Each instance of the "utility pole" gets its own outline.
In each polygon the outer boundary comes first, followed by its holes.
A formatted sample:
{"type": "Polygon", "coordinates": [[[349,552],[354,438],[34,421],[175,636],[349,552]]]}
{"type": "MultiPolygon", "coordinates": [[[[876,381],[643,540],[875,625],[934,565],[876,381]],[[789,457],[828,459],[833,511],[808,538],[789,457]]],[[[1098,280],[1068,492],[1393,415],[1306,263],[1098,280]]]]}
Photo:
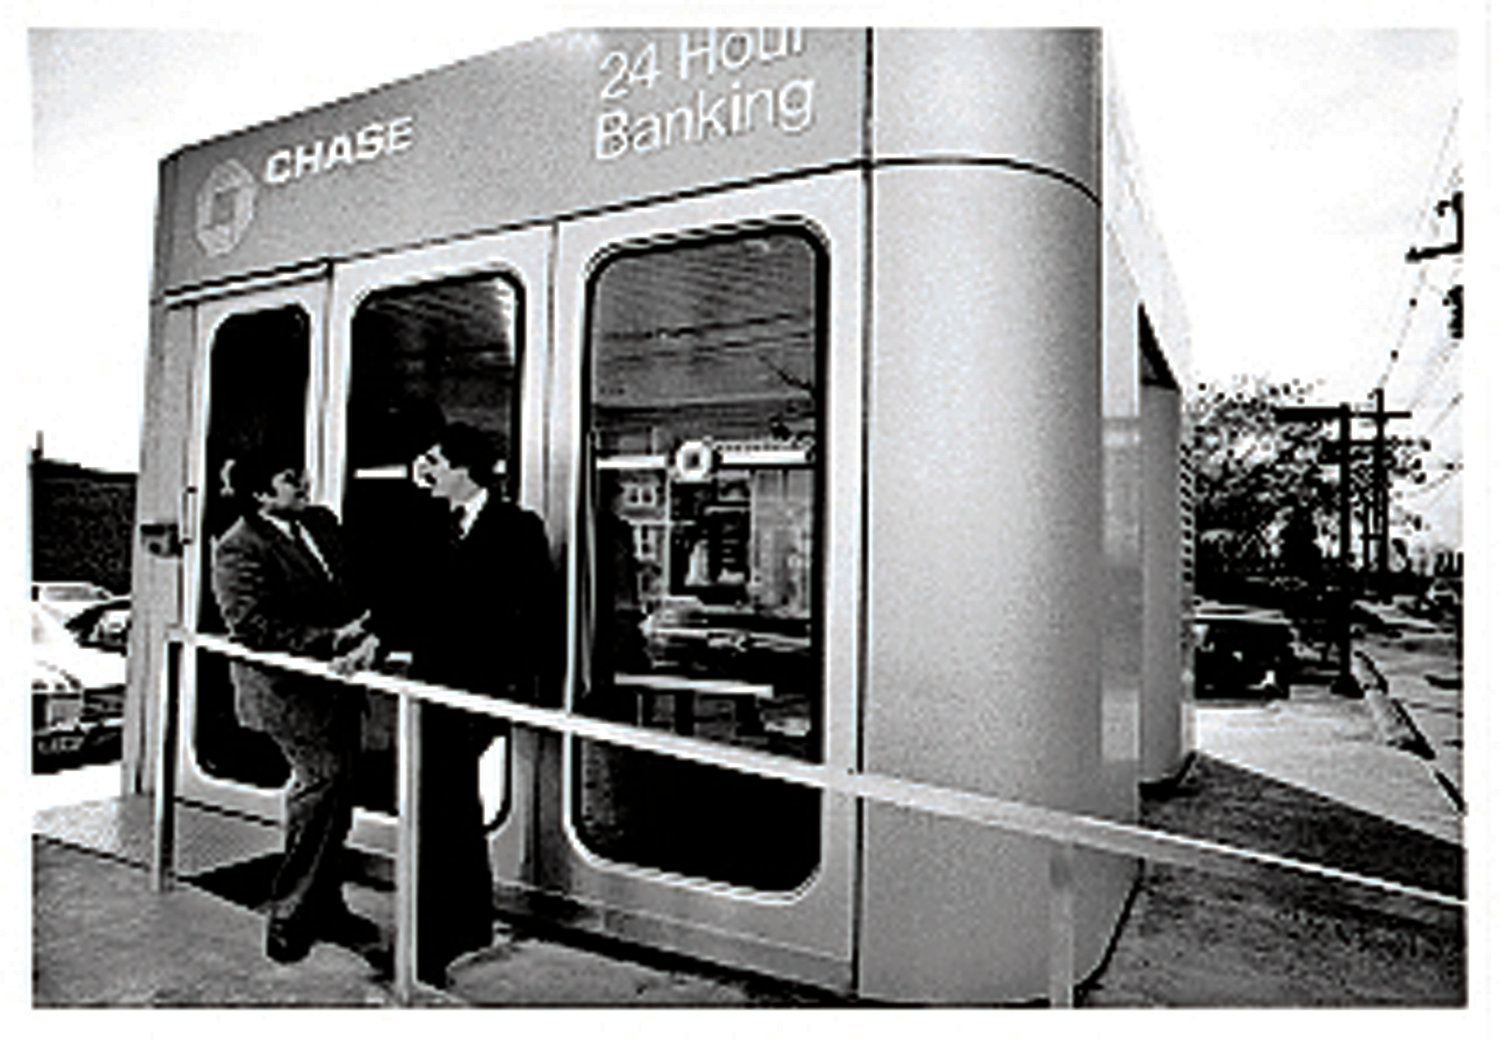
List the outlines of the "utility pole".
{"type": "MultiPolygon", "coordinates": [[[[1374,568],[1374,553],[1372,546],[1378,537],[1374,488],[1366,474],[1366,480],[1360,483],[1357,493],[1359,513],[1361,556],[1360,572],[1363,579],[1362,588],[1369,592],[1374,568]]],[[[1353,443],[1354,448],[1373,443],[1356,439],[1353,443]]]]}
{"type": "MultiPolygon", "coordinates": [[[[1464,192],[1460,189],[1436,204],[1436,215],[1442,216],[1451,210],[1454,220],[1454,237],[1451,241],[1434,246],[1409,248],[1405,256],[1406,263],[1419,263],[1448,255],[1462,255],[1464,251],[1464,217],[1463,210],[1464,192]]],[[[1388,558],[1388,528],[1389,524],[1388,493],[1384,486],[1383,425],[1384,418],[1410,417],[1410,413],[1386,413],[1384,407],[1384,389],[1379,387],[1373,392],[1376,402],[1377,427],[1377,448],[1376,461],[1377,473],[1382,475],[1381,494],[1386,497],[1381,547],[1382,551],[1380,571],[1383,580],[1387,578],[1388,558]]],[[[1464,325],[1463,284],[1454,282],[1443,296],[1442,303],[1449,308],[1449,336],[1456,341],[1464,338],[1464,325]]],[[[1382,583],[1382,599],[1388,587],[1388,583],[1382,583]]]]}
{"type": "Polygon", "coordinates": [[[1411,247],[1404,258],[1409,263],[1416,263],[1436,258],[1440,256],[1463,253],[1464,245],[1463,199],[1465,194],[1459,189],[1448,199],[1439,201],[1436,206],[1436,213],[1441,216],[1451,209],[1454,215],[1455,229],[1455,237],[1453,241],[1430,247],[1411,247]]]}
{"type": "Polygon", "coordinates": [[[1335,693],[1353,695],[1360,693],[1360,688],[1352,673],[1352,626],[1351,622],[1353,593],[1349,561],[1351,534],[1350,493],[1351,447],[1351,409],[1346,403],[1338,405],[1339,443],[1339,566],[1337,570],[1340,592],[1337,601],[1339,613],[1340,648],[1339,673],[1330,689],[1335,693]]]}
{"type": "MultiPolygon", "coordinates": [[[[1385,410],[1385,388],[1378,388],[1373,392],[1375,399],[1375,409],[1372,417],[1375,424],[1374,454],[1372,462],[1373,474],[1371,493],[1373,518],[1376,528],[1376,598],[1382,602],[1387,599],[1389,587],[1389,495],[1385,459],[1385,424],[1389,418],[1401,418],[1385,410]]],[[[1407,412],[1400,415],[1408,418],[1411,414],[1407,412]]]]}
{"type": "MultiPolygon", "coordinates": [[[[1347,402],[1336,406],[1304,406],[1276,408],[1273,415],[1278,422],[1338,422],[1338,436],[1335,457],[1338,466],[1339,528],[1338,560],[1335,572],[1334,623],[1339,645],[1339,672],[1331,688],[1336,693],[1359,695],[1360,688],[1352,673],[1352,624],[1353,577],[1350,563],[1352,552],[1352,460],[1354,445],[1351,428],[1354,419],[1374,419],[1377,433],[1373,443],[1376,475],[1371,494],[1377,496],[1377,512],[1383,518],[1388,504],[1385,486],[1384,445],[1385,422],[1390,419],[1410,417],[1410,412],[1390,412],[1384,408],[1384,393],[1377,394],[1375,411],[1355,411],[1347,402]]],[[[1383,595],[1388,559],[1387,520],[1380,519],[1377,552],[1379,587],[1383,595]]]]}
{"type": "Polygon", "coordinates": [[[1333,621],[1338,640],[1339,670],[1331,688],[1334,693],[1357,695],[1361,690],[1352,673],[1352,636],[1351,632],[1352,584],[1349,563],[1351,548],[1350,485],[1351,431],[1352,411],[1347,403],[1333,407],[1325,406],[1282,407],[1274,410],[1273,415],[1277,422],[1338,422],[1339,432],[1336,455],[1339,468],[1339,542],[1334,584],[1333,621]]]}

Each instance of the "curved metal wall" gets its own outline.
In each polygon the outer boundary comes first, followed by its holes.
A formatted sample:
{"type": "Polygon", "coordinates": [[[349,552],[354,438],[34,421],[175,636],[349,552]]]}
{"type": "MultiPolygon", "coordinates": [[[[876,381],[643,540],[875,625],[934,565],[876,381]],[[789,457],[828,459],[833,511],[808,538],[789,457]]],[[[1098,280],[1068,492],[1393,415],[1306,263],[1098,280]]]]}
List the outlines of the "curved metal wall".
{"type": "Polygon", "coordinates": [[[1181,639],[1183,590],[1181,509],[1178,474],[1181,421],[1181,395],[1174,389],[1146,385],[1142,390],[1141,422],[1143,447],[1143,604],[1144,652],[1142,665],[1141,776],[1146,781],[1168,780],[1180,773],[1190,744],[1185,720],[1190,714],[1188,685],[1184,683],[1181,639]]]}
{"type": "MultiPolygon", "coordinates": [[[[863,722],[865,770],[1080,811],[1108,813],[1110,804],[1101,755],[1102,523],[1099,206],[1078,189],[1051,177],[1005,169],[956,166],[885,170],[874,178],[874,327],[869,419],[869,675],[863,722]]],[[[975,1000],[1032,996],[1045,990],[1046,854],[1044,844],[874,806],[865,826],[860,991],[892,999],[975,1000]]],[[[1116,859],[1086,857],[1080,880],[1079,968],[1094,965],[1120,909],[1131,868],[1116,859]]]]}
{"type": "Polygon", "coordinates": [[[155,286],[160,293],[278,268],[311,257],[345,257],[467,235],[721,185],[727,186],[858,161],[862,144],[867,32],[859,29],[717,29],[706,27],[586,29],[551,34],[180,150],[162,162],[155,286]],[[627,122],[637,143],[659,146],[617,149],[627,122]],[[797,120],[775,119],[766,102],[784,114],[794,101],[797,120]],[[605,149],[600,134],[615,125],[605,149]]]}
{"type": "Polygon", "coordinates": [[[1012,161],[1079,182],[1097,197],[1100,190],[1099,32],[1091,29],[1042,30],[1038,29],[877,30],[873,58],[874,78],[873,151],[874,159],[952,157],[1012,161]]]}
{"type": "Polygon", "coordinates": [[[1109,788],[1119,796],[1115,812],[1132,819],[1136,813],[1143,692],[1142,461],[1140,405],[1143,388],[1139,338],[1139,294],[1118,237],[1106,226],[1103,239],[1102,406],[1105,583],[1101,593],[1105,617],[1101,656],[1103,684],[1102,752],[1106,770],[1114,774],[1109,788]]]}

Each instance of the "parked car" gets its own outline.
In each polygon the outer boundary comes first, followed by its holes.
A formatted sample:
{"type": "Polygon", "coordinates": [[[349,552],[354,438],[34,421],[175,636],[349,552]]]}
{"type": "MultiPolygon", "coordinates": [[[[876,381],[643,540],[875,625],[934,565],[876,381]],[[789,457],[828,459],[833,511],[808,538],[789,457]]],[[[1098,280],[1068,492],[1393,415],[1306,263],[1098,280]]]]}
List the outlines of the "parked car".
{"type": "Polygon", "coordinates": [[[31,583],[31,599],[44,607],[59,619],[65,620],[94,604],[113,599],[115,594],[93,583],[77,581],[46,581],[31,583]]]}
{"type": "Polygon", "coordinates": [[[54,665],[33,658],[31,675],[32,710],[34,739],[33,752],[33,766],[83,752],[86,735],[82,722],[83,697],[82,687],[75,677],[54,665]]]}
{"type": "Polygon", "coordinates": [[[1416,605],[1419,615],[1436,620],[1455,617],[1462,613],[1462,588],[1460,582],[1442,575],[1433,579],[1419,598],[1416,605]]]}
{"type": "Polygon", "coordinates": [[[79,754],[91,754],[117,747],[122,729],[126,662],[125,655],[84,646],[78,642],[77,637],[38,600],[30,604],[32,651],[31,680],[34,766],[79,754]]]}
{"type": "Polygon", "coordinates": [[[104,601],[93,603],[66,620],[64,624],[81,646],[123,654],[127,652],[131,617],[131,603],[129,597],[116,597],[104,601]]]}
{"type": "Polygon", "coordinates": [[[760,682],[773,682],[788,670],[804,669],[811,647],[810,624],[806,617],[779,616],[758,612],[746,606],[706,604],[694,596],[665,597],[640,626],[653,667],[693,673],[704,672],[760,682]]]}
{"type": "Polygon", "coordinates": [[[1204,602],[1197,607],[1194,620],[1196,693],[1198,697],[1263,698],[1283,698],[1288,696],[1292,657],[1292,625],[1279,611],[1204,602]]]}

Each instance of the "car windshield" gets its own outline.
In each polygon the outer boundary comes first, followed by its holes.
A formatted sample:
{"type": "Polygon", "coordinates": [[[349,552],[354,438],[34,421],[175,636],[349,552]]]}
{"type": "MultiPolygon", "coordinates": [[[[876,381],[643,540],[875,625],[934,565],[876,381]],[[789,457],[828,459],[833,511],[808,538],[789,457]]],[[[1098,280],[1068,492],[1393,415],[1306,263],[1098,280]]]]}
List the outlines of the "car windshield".
{"type": "Polygon", "coordinates": [[[131,613],[129,600],[117,598],[86,607],[63,623],[79,645],[124,653],[127,644],[131,613]]]}

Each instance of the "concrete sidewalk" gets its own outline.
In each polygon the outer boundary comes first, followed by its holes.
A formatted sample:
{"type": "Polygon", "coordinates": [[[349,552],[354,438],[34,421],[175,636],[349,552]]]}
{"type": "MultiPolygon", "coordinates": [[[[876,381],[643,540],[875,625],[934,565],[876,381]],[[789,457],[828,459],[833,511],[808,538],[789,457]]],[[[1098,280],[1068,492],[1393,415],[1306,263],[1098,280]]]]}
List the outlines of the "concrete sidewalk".
{"type": "Polygon", "coordinates": [[[1455,807],[1465,808],[1463,760],[1463,679],[1456,636],[1431,626],[1414,626],[1408,622],[1387,632],[1367,636],[1360,644],[1359,658],[1371,670],[1374,692],[1382,711],[1395,715],[1394,728],[1404,728],[1405,748],[1421,760],[1455,807]]]}
{"type": "MultiPolygon", "coordinates": [[[[354,953],[322,944],[300,965],[278,966],[261,955],[261,918],[253,908],[254,870],[248,867],[237,881],[220,872],[161,896],[149,889],[150,802],[118,799],[67,807],[39,815],[34,828],[33,1002],[38,1006],[240,1006],[379,1007],[393,1005],[389,987],[354,953]]],[[[1461,1007],[1466,1000],[1464,924],[1455,912],[1395,912],[1335,888],[1275,877],[1223,878],[1169,866],[1148,864],[1108,963],[1079,993],[1080,1005],[1099,1007],[1461,1007]]],[[[1296,687],[1288,701],[1197,705],[1198,755],[1176,789],[1142,798],[1143,825],[1290,856],[1453,894],[1463,892],[1462,819],[1423,761],[1386,741],[1365,702],[1296,687]]],[[[658,953],[588,940],[543,927],[500,922],[493,947],[456,965],[449,992],[425,996],[427,1005],[590,1007],[850,1007],[851,999],[658,953]]],[[[225,841],[240,843],[235,856],[253,868],[277,848],[275,832],[224,828],[203,811],[183,811],[184,872],[192,874],[194,858],[223,862],[225,841]]],[[[390,893],[377,886],[349,884],[350,903],[390,929],[390,893]]]]}
{"type": "MultiPolygon", "coordinates": [[[[179,809],[180,883],[166,894],[152,893],[149,878],[152,808],[149,798],[133,797],[65,806],[36,815],[33,839],[33,1002],[36,1007],[395,1007],[389,982],[352,951],[319,942],[305,961],[285,967],[262,955],[264,921],[253,894],[264,890],[278,841],[274,830],[188,806],[179,809]],[[204,871],[227,858],[237,861],[233,867],[204,871]]],[[[642,1007],[837,1007],[851,1004],[839,996],[644,949],[563,934],[541,927],[497,921],[494,946],[455,962],[446,993],[419,988],[419,1006],[642,1007]]],[[[354,910],[376,922],[388,937],[393,933],[391,892],[386,884],[369,879],[345,882],[345,895],[354,910]]]]}
{"type": "Polygon", "coordinates": [[[389,1006],[389,990],[375,982],[355,954],[320,944],[306,961],[296,966],[280,966],[261,956],[262,924],[259,916],[189,885],[159,896],[149,891],[147,874],[138,866],[38,836],[33,839],[33,1000],[35,1007],[389,1006]]]}
{"type": "MultiPolygon", "coordinates": [[[[1389,629],[1360,639],[1356,651],[1373,666],[1362,678],[1371,684],[1363,699],[1333,695],[1326,685],[1293,684],[1286,700],[1198,703],[1194,709],[1198,759],[1178,787],[1142,802],[1143,824],[1303,860],[1452,895],[1464,894],[1463,804],[1440,773],[1460,779],[1462,688],[1443,682],[1458,669],[1457,644],[1434,628],[1391,618],[1389,629]],[[1403,718],[1419,739],[1391,730],[1392,703],[1411,706],[1403,718]],[[1430,760],[1414,752],[1425,744],[1439,750],[1430,760]]],[[[1270,877],[1249,883],[1151,864],[1115,950],[1089,1001],[1090,1005],[1197,1007],[1463,1007],[1467,1000],[1465,923],[1455,914],[1407,909],[1396,915],[1359,905],[1368,892],[1270,877]]]]}

